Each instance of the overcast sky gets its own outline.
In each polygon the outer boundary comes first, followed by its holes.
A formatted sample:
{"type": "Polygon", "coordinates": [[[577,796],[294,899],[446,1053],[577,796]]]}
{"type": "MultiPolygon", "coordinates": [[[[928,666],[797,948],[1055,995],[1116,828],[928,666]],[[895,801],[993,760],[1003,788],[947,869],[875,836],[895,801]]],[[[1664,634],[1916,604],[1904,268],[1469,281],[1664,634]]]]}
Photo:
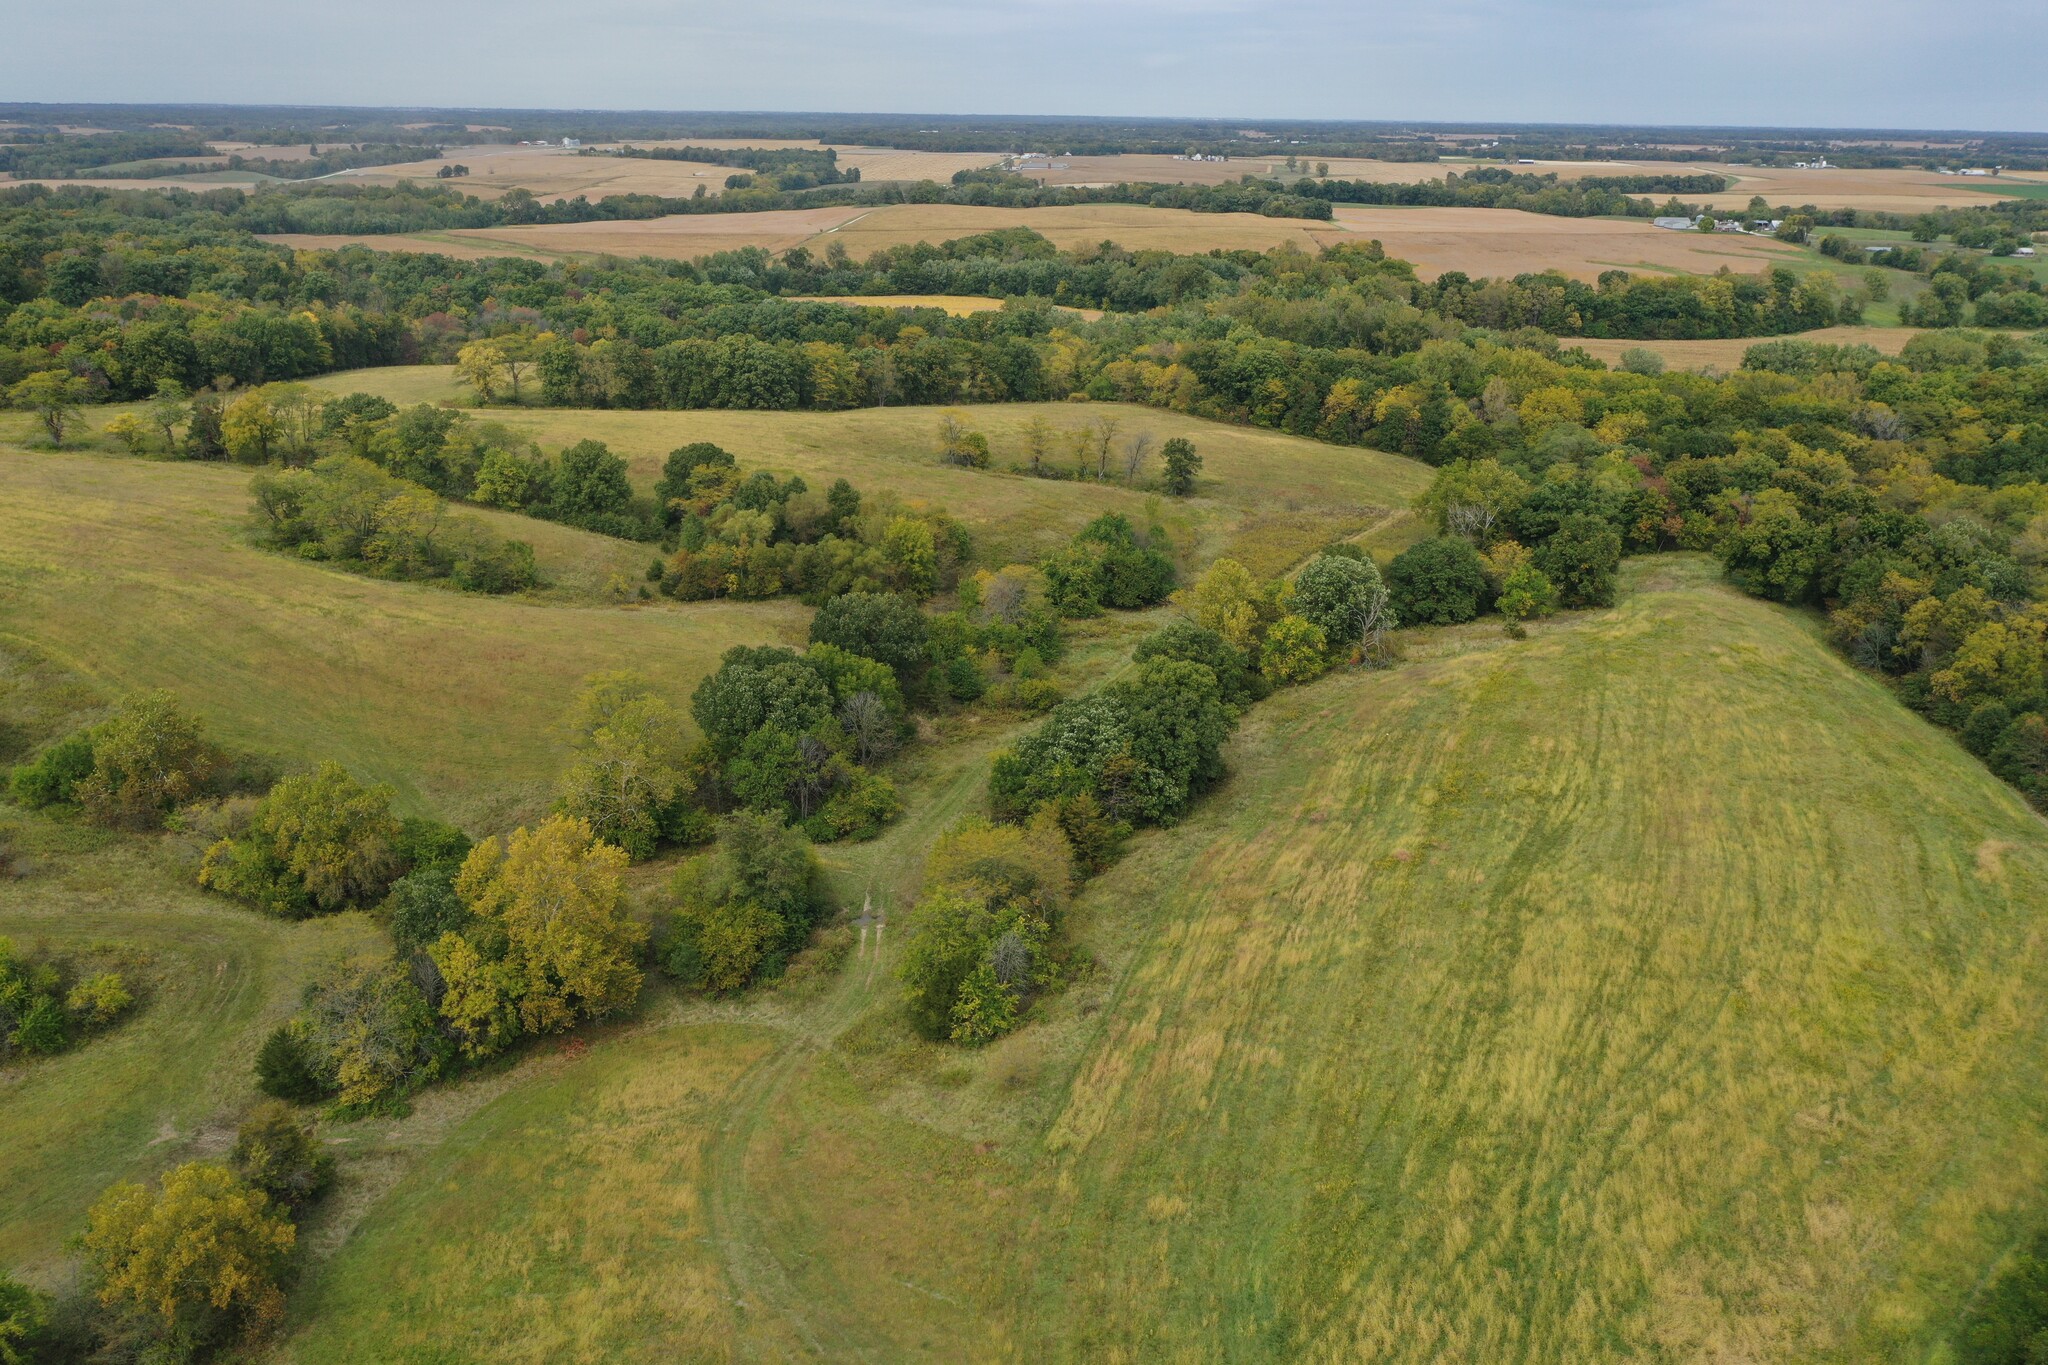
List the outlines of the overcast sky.
{"type": "Polygon", "coordinates": [[[0,100],[1137,115],[1677,123],[2048,130],[2048,87],[2038,63],[2048,47],[2048,0],[1132,0],[322,0],[100,0],[50,5],[0,0],[0,27],[10,46],[0,100]]]}

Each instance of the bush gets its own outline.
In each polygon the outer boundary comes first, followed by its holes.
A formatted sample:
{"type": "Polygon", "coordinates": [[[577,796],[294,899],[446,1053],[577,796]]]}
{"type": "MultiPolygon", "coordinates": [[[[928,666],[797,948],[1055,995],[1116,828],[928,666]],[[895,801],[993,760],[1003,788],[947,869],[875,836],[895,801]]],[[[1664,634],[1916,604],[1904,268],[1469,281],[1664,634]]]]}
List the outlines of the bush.
{"type": "Polygon", "coordinates": [[[107,1027],[128,1011],[133,1004],[133,997],[119,973],[101,972],[74,985],[66,996],[65,1007],[85,1027],[95,1029],[107,1027]]]}
{"type": "Polygon", "coordinates": [[[136,829],[158,828],[171,810],[191,797],[214,765],[214,755],[201,739],[197,720],[179,711],[169,692],[155,690],[128,700],[113,718],[93,732],[93,772],[77,784],[76,795],[88,818],[99,824],[136,829]]]}
{"type": "Polygon", "coordinates": [[[234,1168],[249,1185],[296,1214],[303,1211],[333,1184],[335,1162],[320,1144],[311,1125],[301,1123],[289,1105],[274,1101],[259,1105],[240,1126],[231,1158],[234,1168]]]}
{"type": "Polygon", "coordinates": [[[78,731],[60,740],[45,750],[31,762],[14,768],[10,777],[10,787],[14,801],[29,809],[40,809],[74,802],[78,785],[93,773],[93,740],[89,731],[78,731]]]}
{"type": "Polygon", "coordinates": [[[264,1094],[296,1103],[312,1103],[325,1098],[333,1092],[319,1072],[306,1027],[298,1021],[289,1021],[273,1030],[259,1050],[256,1067],[259,1088],[264,1094]]]}
{"type": "Polygon", "coordinates": [[[1475,547],[1461,537],[1437,537],[1419,542],[1405,550],[1390,563],[1386,576],[1395,613],[1402,623],[1451,624],[1470,620],[1478,615],[1489,591],[1484,570],[1475,547]]]}
{"type": "Polygon", "coordinates": [[[199,884],[288,919],[370,905],[380,901],[405,867],[398,850],[402,827],[390,811],[391,793],[387,787],[364,787],[337,763],[327,762],[314,772],[281,779],[254,809],[247,835],[219,841],[209,849],[198,876],[199,884]]]}
{"type": "Polygon", "coordinates": [[[808,839],[775,816],[740,812],[720,820],[715,848],[681,867],[669,887],[674,916],[660,955],[664,970],[684,984],[720,992],[740,990],[779,964],[805,940],[826,905],[822,874],[808,839]]]}
{"type": "Polygon", "coordinates": [[[872,839],[901,814],[902,805],[895,786],[887,777],[859,771],[849,782],[827,800],[819,812],[805,822],[806,831],[815,842],[872,839]]]}

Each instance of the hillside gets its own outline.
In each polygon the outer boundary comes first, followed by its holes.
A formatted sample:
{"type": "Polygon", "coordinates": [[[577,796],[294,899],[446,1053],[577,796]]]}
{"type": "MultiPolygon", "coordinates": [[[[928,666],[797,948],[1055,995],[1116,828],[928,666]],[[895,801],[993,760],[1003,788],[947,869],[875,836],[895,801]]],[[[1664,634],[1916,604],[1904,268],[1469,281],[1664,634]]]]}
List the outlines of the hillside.
{"type": "Polygon", "coordinates": [[[169,687],[225,741],[302,762],[335,757],[364,777],[393,784],[405,801],[481,827],[494,827],[542,807],[567,750],[556,723],[582,678],[604,669],[639,668],[682,701],[730,644],[801,640],[809,612],[794,603],[605,606],[590,579],[643,571],[649,549],[521,517],[493,516],[499,529],[533,541],[544,569],[587,590],[552,601],[479,597],[443,588],[374,580],[259,550],[240,531],[248,506],[248,470],[69,453],[0,452],[0,639],[30,644],[115,697],[135,689],[169,687]]]}
{"type": "MultiPolygon", "coordinates": [[[[1095,963],[1034,1027],[978,1053],[912,1042],[893,1003],[889,954],[857,957],[819,997],[780,993],[673,1011],[554,1063],[467,1120],[311,1281],[314,1325],[286,1348],[286,1359],[409,1359],[444,1327],[500,1358],[961,1360],[1528,1360],[1919,1358],[2019,1229],[2048,1159],[2037,1099],[2048,979],[2034,913],[2048,887],[2048,839],[2033,815],[1949,741],[1827,653],[1801,617],[1732,594],[1695,558],[1638,563],[1621,607],[1564,619],[1515,644],[1480,626],[1423,635],[1395,673],[1342,675],[1266,702],[1233,746],[1234,778],[1179,830],[1148,835],[1082,898],[1082,938],[1095,963]],[[616,1167],[628,1155],[667,1191],[657,1207],[623,1199],[616,1167]],[[536,1293],[579,1304],[575,1340],[535,1316],[536,1293]],[[478,1256],[428,1248],[446,1227],[463,1227],[478,1256]]],[[[914,811],[958,783],[913,788],[914,811]]]]}
{"type": "MultiPolygon", "coordinates": [[[[710,441],[732,450],[743,466],[800,475],[818,487],[844,476],[861,490],[889,491],[947,509],[976,535],[977,558],[990,565],[1037,558],[1103,511],[1121,512],[1142,524],[1159,517],[1173,534],[1187,564],[1201,565],[1220,554],[1237,556],[1262,573],[1278,573],[1321,545],[1396,516],[1405,523],[1409,500],[1429,482],[1429,468],[1402,456],[1210,421],[1135,404],[1054,402],[980,405],[959,409],[968,425],[989,438],[993,468],[979,472],[942,466],[935,453],[941,408],[909,406],[830,412],[656,411],[495,407],[473,410],[476,418],[503,423],[552,450],[586,438],[599,439],[630,462],[636,488],[651,490],[669,450],[693,441],[710,441]],[[1114,484],[1029,478],[1006,471],[1025,462],[1024,427],[1042,417],[1054,432],[1046,462],[1067,471],[1075,467],[1071,438],[1103,417],[1118,423],[1118,444],[1141,431],[1155,436],[1148,478],[1158,476],[1157,445],[1178,435],[1193,440],[1204,461],[1196,497],[1174,501],[1114,484]]],[[[346,372],[314,381],[326,393],[372,392],[400,405],[471,397],[448,366],[408,366],[346,372]]],[[[1111,476],[1122,477],[1114,454],[1111,476]]]]}

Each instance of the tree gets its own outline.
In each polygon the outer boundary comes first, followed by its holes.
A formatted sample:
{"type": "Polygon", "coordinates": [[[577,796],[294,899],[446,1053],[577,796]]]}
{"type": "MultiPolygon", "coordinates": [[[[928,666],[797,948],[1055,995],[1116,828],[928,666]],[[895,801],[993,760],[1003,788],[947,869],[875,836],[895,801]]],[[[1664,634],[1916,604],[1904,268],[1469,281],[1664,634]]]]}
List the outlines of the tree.
{"type": "Polygon", "coordinates": [[[149,420],[162,436],[166,454],[173,453],[177,445],[176,426],[189,417],[188,396],[183,385],[171,377],[157,380],[155,394],[149,406],[149,420]]]}
{"type": "Polygon", "coordinates": [[[1276,590],[1263,584],[1237,561],[1226,558],[1216,560],[1185,595],[1182,605],[1191,620],[1206,629],[1213,630],[1238,649],[1254,654],[1268,622],[1279,615],[1276,590]]]}
{"type": "Polygon", "coordinates": [[[1261,651],[1261,672],[1271,685],[1282,686],[1306,682],[1322,674],[1328,664],[1329,640],[1322,627],[1299,615],[1289,614],[1279,618],[1267,632],[1261,651]]]}
{"type": "Polygon", "coordinates": [[[1095,478],[1100,482],[1107,482],[1109,460],[1121,422],[1120,418],[1107,415],[1095,417],[1088,434],[1095,462],[1095,478]]]}
{"type": "Polygon", "coordinates": [[[991,460],[986,438],[980,433],[967,428],[961,414],[953,411],[941,413],[939,427],[940,457],[943,463],[969,468],[986,468],[991,460]]]}
{"type": "Polygon", "coordinates": [[[1263,680],[1244,652],[1215,631],[1186,620],[1171,623],[1141,640],[1133,655],[1134,662],[1143,662],[1152,658],[1172,658],[1198,663],[1208,667],[1217,678],[1223,699],[1229,705],[1240,708],[1267,695],[1263,680]]]}
{"type": "Polygon", "coordinates": [[[457,879],[457,891],[483,927],[503,934],[503,956],[523,1032],[560,1032],[581,1018],[601,1018],[631,1004],[637,997],[642,978],[636,963],[646,929],[628,916],[622,874],[629,860],[619,847],[597,841],[587,821],[555,815],[533,829],[519,828],[507,842],[491,837],[472,849],[457,879]]]}
{"type": "Polygon", "coordinates": [[[669,885],[675,920],[661,950],[664,969],[687,984],[720,992],[737,991],[753,981],[773,959],[799,948],[827,904],[821,870],[809,841],[777,815],[739,812],[720,820],[714,849],[684,865],[669,885]]]}
{"type": "Polygon", "coordinates": [[[889,665],[906,687],[926,665],[927,622],[915,603],[900,595],[884,593],[852,592],[829,599],[815,614],[810,631],[811,642],[831,644],[889,665]]]}
{"type": "Polygon", "coordinates": [[[280,431],[279,417],[262,394],[252,391],[244,394],[227,405],[221,416],[221,438],[229,457],[241,463],[262,464],[269,462],[280,431]]]}
{"type": "Polygon", "coordinates": [[[0,1270],[0,1365],[31,1365],[41,1358],[41,1351],[50,1325],[51,1305],[49,1297],[25,1286],[0,1270]]]}
{"type": "Polygon", "coordinates": [[[1037,477],[1043,473],[1053,434],[1051,425],[1042,413],[1036,413],[1023,425],[1022,434],[1030,473],[1037,477]]]}
{"type": "Polygon", "coordinates": [[[1465,536],[1482,544],[1490,542],[1499,527],[1509,522],[1530,493],[1529,484],[1515,471],[1492,459],[1454,461],[1440,469],[1427,489],[1415,500],[1416,507],[1426,513],[1440,534],[1465,536]]]}
{"type": "Polygon", "coordinates": [[[1173,496],[1184,497],[1193,492],[1203,460],[1192,442],[1182,436],[1168,439],[1162,449],[1165,471],[1166,490],[1173,496]]]}
{"type": "Polygon", "coordinates": [[[1461,537],[1447,536],[1420,541],[1395,557],[1388,568],[1386,577],[1394,611],[1404,623],[1447,624],[1471,620],[1479,613],[1490,589],[1478,554],[1470,542],[1461,537]]]}
{"type": "Polygon", "coordinates": [[[93,737],[94,772],[76,785],[76,794],[89,819],[101,824],[131,828],[155,828],[172,808],[189,799],[212,766],[212,753],[202,741],[197,721],[179,710],[169,692],[158,690],[132,698],[93,737]]]}
{"type": "Polygon", "coordinates": [[[553,473],[550,502],[555,517],[573,522],[624,515],[631,506],[632,495],[627,464],[601,441],[582,440],[565,449],[557,459],[553,473]]]}
{"type": "Polygon", "coordinates": [[[269,1196],[276,1204],[295,1213],[303,1211],[333,1184],[335,1162],[319,1141],[312,1126],[301,1122],[292,1107],[284,1103],[272,1101],[258,1105],[240,1125],[231,1160],[234,1169],[251,1187],[269,1196]]]}
{"type": "Polygon", "coordinates": [[[391,811],[392,792],[387,786],[366,787],[331,759],[312,773],[281,779],[261,802],[252,823],[251,836],[267,845],[272,854],[302,883],[315,906],[324,911],[371,905],[382,899],[403,868],[395,847],[401,827],[391,811]]]}
{"type": "Polygon", "coordinates": [[[600,839],[620,847],[636,860],[651,857],[674,818],[673,810],[684,782],[689,746],[680,713],[643,678],[629,673],[597,675],[588,681],[573,710],[571,731],[577,757],[560,782],[563,811],[586,820],[600,839]]]}
{"type": "Polygon", "coordinates": [[[120,413],[108,421],[105,432],[119,441],[129,455],[138,454],[149,430],[148,425],[134,413],[120,413]]]}
{"type": "Polygon", "coordinates": [[[507,358],[503,349],[493,341],[479,340],[465,345],[458,353],[456,367],[458,375],[473,388],[480,402],[487,404],[495,401],[501,383],[506,379],[507,358]]]}
{"type": "Polygon", "coordinates": [[[280,1281],[296,1239],[295,1229],[268,1196],[244,1183],[224,1166],[196,1161],[169,1171],[156,1192],[131,1182],[113,1185],[90,1210],[82,1247],[98,1276],[100,1302],[142,1317],[174,1352],[190,1353],[276,1324],[285,1304],[280,1281]]]}
{"type": "Polygon", "coordinates": [[[11,406],[32,411],[42,423],[53,445],[61,447],[66,432],[77,417],[79,408],[87,396],[88,388],[84,381],[62,371],[38,371],[11,386],[7,393],[11,406]]]}
{"type": "Polygon", "coordinates": [[[834,703],[830,687],[816,669],[790,650],[769,647],[755,648],[740,646],[727,651],[719,669],[701,682],[692,697],[692,715],[719,756],[729,758],[736,754],[749,736],[770,725],[791,734],[807,732],[829,717],[834,703]]]}
{"type": "Polygon", "coordinates": [[[256,1063],[258,1087],[264,1094],[296,1103],[312,1103],[328,1095],[331,1091],[320,1074],[307,1027],[303,1021],[293,1020],[279,1026],[268,1035],[259,1051],[256,1063]]]}
{"type": "Polygon", "coordinates": [[[1151,432],[1135,432],[1126,439],[1123,455],[1124,474],[1126,485],[1134,486],[1150,455],[1155,439],[1151,432]]]}
{"type": "Polygon", "coordinates": [[[1292,610],[1320,628],[1332,648],[1352,646],[1361,640],[1375,595],[1384,591],[1380,572],[1370,560],[1321,553],[1295,576],[1292,610]]]}
{"type": "Polygon", "coordinates": [[[1586,514],[1572,514],[1562,519],[1556,532],[1535,551],[1536,565],[1556,587],[1561,605],[1575,608],[1613,605],[1617,571],[1623,550],[1619,533],[1605,520],[1586,514]]]}

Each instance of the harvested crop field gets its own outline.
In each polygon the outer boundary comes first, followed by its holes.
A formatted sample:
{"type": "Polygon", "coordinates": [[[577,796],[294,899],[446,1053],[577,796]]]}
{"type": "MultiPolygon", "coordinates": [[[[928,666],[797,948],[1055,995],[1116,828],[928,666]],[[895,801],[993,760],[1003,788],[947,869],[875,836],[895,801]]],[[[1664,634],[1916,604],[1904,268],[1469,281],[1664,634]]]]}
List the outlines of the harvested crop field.
{"type": "Polygon", "coordinates": [[[1347,237],[1344,227],[1250,214],[1206,214],[1136,205],[1096,205],[1027,209],[905,204],[868,209],[848,207],[735,214],[680,215],[650,220],[479,229],[387,236],[272,235],[266,239],[302,248],[329,248],[357,244],[378,249],[437,252],[454,256],[605,254],[685,259],[753,245],[777,252],[802,244],[820,251],[833,240],[842,241],[851,256],[860,260],[880,248],[922,241],[941,242],[1005,227],[1028,226],[1065,248],[1111,241],[1127,248],[1202,251],[1216,248],[1261,250],[1289,243],[1311,251],[1347,237]]]}
{"type": "Polygon", "coordinates": [[[1774,340],[1799,340],[1832,345],[1868,345],[1887,355],[1899,355],[1910,340],[1930,329],[1912,327],[1837,326],[1777,338],[1759,337],[1674,341],[1643,341],[1608,339],[1565,339],[1564,344],[1578,346],[1611,365],[1617,363],[1624,352],[1633,349],[1647,349],[1663,357],[1669,368],[1689,370],[1711,367],[1725,372],[1739,367],[1746,351],[1758,343],[1774,340]]]}
{"type": "MultiPolygon", "coordinates": [[[[1017,163],[1020,174],[1055,186],[1135,182],[1206,184],[1235,183],[1246,175],[1291,180],[1313,172],[1318,165],[1327,166],[1329,178],[1403,184],[1441,181],[1450,172],[1462,173],[1501,163],[1468,161],[1410,162],[1352,158],[1299,157],[1296,170],[1288,171],[1283,152],[1271,156],[1235,157],[1226,161],[1186,161],[1167,154],[1136,154],[1034,158],[1017,163]]],[[[1653,168],[1632,166],[1620,169],[1612,162],[1548,162],[1512,168],[1525,173],[1556,174],[1563,181],[1587,175],[1630,174],[1653,168]]]]}
{"type": "Polygon", "coordinates": [[[1918,169],[1806,169],[1702,164],[1690,169],[1695,173],[1717,172],[1735,181],[1728,191],[1718,196],[1684,196],[1713,207],[1741,208],[1754,196],[1762,195],[1769,204],[1915,213],[1941,206],[1964,207],[2024,196],[2027,186],[2039,191],[2048,181],[2048,175],[1959,176],[1918,169]]]}
{"type": "Polygon", "coordinates": [[[1801,333],[1789,338],[1761,338],[1755,337],[1674,341],[1645,341],[1618,339],[1567,339],[1563,344],[1578,346],[1613,366],[1626,351],[1645,348],[1661,356],[1669,368],[1690,370],[1712,367],[1726,372],[1739,367],[1747,349],[1766,340],[1794,339],[1834,345],[1869,345],[1890,356],[1900,353],[1908,341],[1925,329],[1905,327],[1839,326],[1801,333]]]}
{"type": "MultiPolygon", "coordinates": [[[[457,184],[462,191],[489,198],[523,187],[544,199],[580,195],[596,200],[611,195],[635,193],[676,197],[691,196],[700,185],[712,194],[723,190],[725,179],[744,168],[699,162],[589,155],[559,147],[484,144],[446,149],[443,158],[344,172],[333,179],[384,185],[432,179],[442,164],[467,164],[471,173],[457,184]]],[[[946,154],[851,146],[835,148],[842,168],[859,170],[863,183],[897,180],[948,180],[956,171],[989,165],[997,158],[992,154],[946,154]]],[[[685,142],[640,141],[632,145],[645,148],[696,146],[810,148],[820,144],[788,141],[721,139],[685,142]]]]}
{"type": "Polygon", "coordinates": [[[1796,247],[1753,236],[1668,231],[1641,220],[1555,217],[1507,210],[1476,208],[1398,208],[1337,205],[1336,222],[1353,233],[1380,240],[1389,254],[1413,262],[1426,279],[1454,270],[1473,276],[1505,276],[1554,269],[1578,279],[1593,280],[1603,271],[1616,268],[1663,273],[1710,274],[1725,266],[1739,273],[1752,273],[1775,263],[1799,260],[1802,254],[1796,247]]]}

